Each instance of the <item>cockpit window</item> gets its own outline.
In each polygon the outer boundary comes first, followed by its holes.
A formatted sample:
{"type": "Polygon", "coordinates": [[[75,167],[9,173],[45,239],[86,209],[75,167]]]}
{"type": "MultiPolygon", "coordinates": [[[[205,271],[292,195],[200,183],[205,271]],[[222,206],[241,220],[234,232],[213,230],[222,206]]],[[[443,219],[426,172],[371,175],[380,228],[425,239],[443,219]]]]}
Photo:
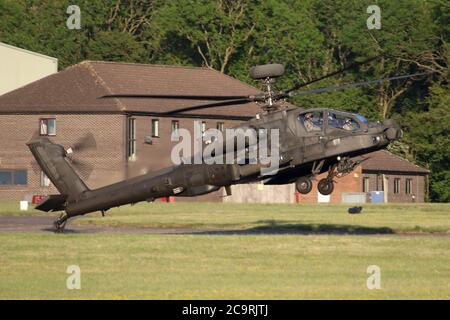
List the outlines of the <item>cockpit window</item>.
{"type": "Polygon", "coordinates": [[[352,118],[352,117],[345,115],[333,113],[329,112],[331,113],[328,113],[328,127],[332,129],[334,128],[339,129],[350,131],[352,131],[360,129],[360,126],[357,121],[352,118]]]}
{"type": "Polygon", "coordinates": [[[305,113],[301,114],[298,118],[308,132],[315,131],[319,131],[323,130],[323,112],[321,111],[312,111],[305,113]]]}

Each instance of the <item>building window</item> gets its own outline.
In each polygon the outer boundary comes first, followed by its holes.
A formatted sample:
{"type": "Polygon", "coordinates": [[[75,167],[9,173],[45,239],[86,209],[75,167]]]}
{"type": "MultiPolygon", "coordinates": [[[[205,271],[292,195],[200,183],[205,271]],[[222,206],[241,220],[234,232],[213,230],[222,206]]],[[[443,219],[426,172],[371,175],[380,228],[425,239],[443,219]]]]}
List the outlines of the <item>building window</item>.
{"type": "Polygon", "coordinates": [[[411,194],[412,192],[412,179],[408,178],[406,179],[405,188],[405,193],[407,194],[411,194]]]}
{"type": "Polygon", "coordinates": [[[400,190],[400,178],[395,178],[394,181],[394,194],[399,194],[400,190]]]}
{"type": "Polygon", "coordinates": [[[364,177],[362,181],[363,185],[362,183],[362,189],[363,189],[362,191],[366,193],[369,192],[370,192],[369,183],[370,185],[370,178],[368,177],[364,177]]]}
{"type": "Polygon", "coordinates": [[[40,181],[40,186],[43,187],[48,187],[50,186],[50,182],[51,182],[47,175],[42,171],[41,170],[40,181]]]}
{"type": "Polygon", "coordinates": [[[151,129],[152,137],[159,137],[159,120],[157,119],[152,119],[151,122],[151,129]]]}
{"type": "Polygon", "coordinates": [[[224,129],[224,123],[222,122],[217,122],[217,127],[216,125],[217,130],[222,131],[223,133],[224,129]]]}
{"type": "Polygon", "coordinates": [[[27,171],[25,170],[0,170],[0,185],[27,185],[27,171]]]}
{"type": "Polygon", "coordinates": [[[136,154],[136,119],[134,118],[128,118],[128,126],[127,139],[128,137],[127,145],[128,147],[127,154],[129,158],[134,158],[136,154]]]}
{"type": "Polygon", "coordinates": [[[202,121],[201,124],[201,132],[204,133],[207,129],[207,123],[204,121],[202,121]]]}
{"type": "Polygon", "coordinates": [[[12,172],[10,171],[2,171],[4,170],[0,171],[0,185],[12,185],[12,172]]]}
{"type": "Polygon", "coordinates": [[[179,121],[175,120],[174,119],[171,123],[171,130],[172,134],[178,135],[179,123],[179,121]]]}
{"type": "Polygon", "coordinates": [[[52,118],[47,118],[43,119],[40,119],[40,135],[43,136],[55,136],[56,134],[56,119],[52,118]]]}

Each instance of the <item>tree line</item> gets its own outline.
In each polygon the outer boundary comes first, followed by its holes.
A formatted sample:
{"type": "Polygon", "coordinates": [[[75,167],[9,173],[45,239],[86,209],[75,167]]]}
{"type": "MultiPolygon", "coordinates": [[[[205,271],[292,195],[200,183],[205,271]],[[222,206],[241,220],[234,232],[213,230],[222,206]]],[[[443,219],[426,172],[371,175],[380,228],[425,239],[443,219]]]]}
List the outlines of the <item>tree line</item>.
{"type": "Polygon", "coordinates": [[[0,41],[30,50],[57,57],[62,68],[87,60],[100,60],[210,67],[254,85],[259,85],[250,79],[248,71],[253,64],[282,63],[286,65],[286,75],[277,82],[280,89],[307,82],[356,62],[380,55],[379,60],[314,84],[308,88],[389,77],[395,75],[429,71],[433,73],[425,77],[387,82],[377,85],[354,88],[337,92],[297,97],[291,101],[301,107],[328,107],[361,113],[371,121],[393,118],[399,122],[405,132],[404,139],[390,147],[391,151],[431,170],[429,199],[433,201],[450,202],[450,98],[448,81],[450,17],[450,4],[444,0],[212,0],[99,0],[95,1],[83,0],[72,1],[58,0],[0,0],[0,41]],[[67,8],[75,3],[80,9],[80,29],[69,29],[66,24],[68,17],[67,8]],[[381,29],[369,29],[367,7],[375,3],[380,9],[381,29]]]}

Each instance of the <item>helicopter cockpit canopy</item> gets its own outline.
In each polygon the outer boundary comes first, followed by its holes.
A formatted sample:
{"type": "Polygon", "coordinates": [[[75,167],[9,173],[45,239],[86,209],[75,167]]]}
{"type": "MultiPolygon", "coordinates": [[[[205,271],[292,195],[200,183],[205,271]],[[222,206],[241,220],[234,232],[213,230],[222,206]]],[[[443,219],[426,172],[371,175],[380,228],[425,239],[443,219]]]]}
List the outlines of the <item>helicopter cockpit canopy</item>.
{"type": "Polygon", "coordinates": [[[303,112],[298,115],[298,120],[303,126],[307,132],[321,131],[326,129],[335,130],[356,131],[367,125],[368,123],[365,117],[361,115],[338,111],[336,110],[328,110],[314,110],[303,112]]]}
{"type": "Polygon", "coordinates": [[[363,123],[367,123],[365,124],[369,123],[365,117],[359,114],[354,114],[354,115],[357,119],[358,120],[363,123]]]}
{"type": "Polygon", "coordinates": [[[329,111],[328,114],[328,128],[331,129],[340,129],[350,131],[359,130],[361,126],[355,118],[355,116],[350,114],[344,114],[342,113],[329,111]]]}

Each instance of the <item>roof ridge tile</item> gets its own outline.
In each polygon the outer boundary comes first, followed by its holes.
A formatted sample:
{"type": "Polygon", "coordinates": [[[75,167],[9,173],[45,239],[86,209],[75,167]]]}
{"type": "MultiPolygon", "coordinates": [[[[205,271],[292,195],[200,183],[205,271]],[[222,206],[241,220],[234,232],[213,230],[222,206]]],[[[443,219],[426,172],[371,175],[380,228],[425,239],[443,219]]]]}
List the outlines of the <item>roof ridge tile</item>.
{"type": "Polygon", "coordinates": [[[412,165],[416,166],[418,168],[423,170],[424,169],[428,171],[429,171],[429,170],[422,167],[413,162],[410,161],[406,158],[401,157],[392,152],[388,150],[384,150],[384,148],[382,151],[386,152],[400,160],[406,161],[407,162],[412,165]]]}
{"type": "Polygon", "coordinates": [[[108,61],[92,60],[91,60],[85,60],[81,62],[78,64],[85,63],[91,63],[106,64],[127,65],[143,66],[148,67],[170,68],[192,69],[199,70],[211,70],[218,71],[214,69],[207,67],[187,66],[175,65],[153,64],[140,63],[130,62],[108,61]]]}
{"type": "Polygon", "coordinates": [[[374,151],[368,154],[368,160],[362,163],[363,170],[393,171],[406,172],[425,173],[429,173],[430,171],[416,164],[385,149],[379,149],[381,150],[374,151]]]}
{"type": "MultiPolygon", "coordinates": [[[[112,89],[108,86],[106,82],[98,73],[92,65],[90,61],[84,61],[78,65],[82,65],[86,67],[90,72],[93,77],[98,80],[98,83],[107,90],[110,94],[114,93],[112,89]]],[[[115,103],[118,108],[122,111],[126,111],[126,108],[118,98],[114,98],[115,103]]]]}

